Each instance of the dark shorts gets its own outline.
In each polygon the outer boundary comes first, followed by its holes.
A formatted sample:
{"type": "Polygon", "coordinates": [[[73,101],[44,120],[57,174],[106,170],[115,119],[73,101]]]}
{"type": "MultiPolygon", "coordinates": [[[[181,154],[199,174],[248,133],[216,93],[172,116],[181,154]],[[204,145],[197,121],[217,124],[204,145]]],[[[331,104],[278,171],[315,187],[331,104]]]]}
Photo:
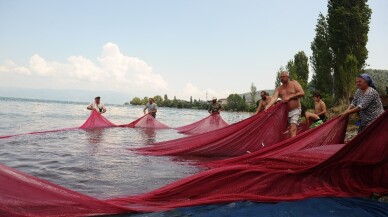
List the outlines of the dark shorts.
{"type": "Polygon", "coordinates": [[[324,122],[328,119],[326,115],[324,114],[320,115],[319,114],[320,119],[324,122]]]}
{"type": "Polygon", "coordinates": [[[149,113],[155,118],[156,118],[156,113],[149,113]]]}

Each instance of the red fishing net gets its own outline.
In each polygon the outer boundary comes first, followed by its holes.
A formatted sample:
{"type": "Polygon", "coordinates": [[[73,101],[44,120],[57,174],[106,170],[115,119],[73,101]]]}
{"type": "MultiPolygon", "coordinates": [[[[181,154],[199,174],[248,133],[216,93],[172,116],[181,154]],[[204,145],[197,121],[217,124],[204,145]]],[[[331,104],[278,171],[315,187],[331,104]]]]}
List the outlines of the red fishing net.
{"type": "Polygon", "coordinates": [[[222,119],[221,115],[217,112],[212,114],[205,118],[191,124],[176,128],[177,129],[179,133],[190,134],[199,134],[215,130],[230,125],[222,119]]]}
{"type": "Polygon", "coordinates": [[[287,124],[287,108],[286,104],[281,103],[271,108],[268,112],[263,112],[229,126],[198,135],[157,143],[150,147],[135,149],[141,153],[152,155],[190,155],[214,157],[220,157],[237,156],[253,152],[281,141],[283,132],[285,131],[287,124]]]}
{"type": "MultiPolygon", "coordinates": [[[[109,200],[110,203],[130,206],[134,205],[152,208],[156,211],[163,208],[169,208],[245,200],[264,202],[271,202],[302,199],[312,197],[336,196],[341,197],[368,197],[374,192],[382,194],[388,194],[388,142],[387,138],[388,132],[388,112],[385,113],[347,144],[329,145],[300,150],[290,154],[284,153],[283,158],[279,155],[277,161],[272,161],[273,164],[277,164],[276,168],[256,165],[243,165],[227,166],[209,170],[178,181],[161,188],[142,195],[124,198],[120,198],[109,200]]],[[[331,125],[322,125],[321,128],[332,127],[331,125]]],[[[299,142],[304,144],[304,139],[299,142]]]]}
{"type": "Polygon", "coordinates": [[[16,170],[0,164],[0,216],[82,216],[112,214],[134,211],[132,209],[118,206],[84,195],[30,175],[28,175],[16,170]]]}
{"type": "Polygon", "coordinates": [[[272,166],[270,165],[276,166],[278,165],[272,161],[276,161],[276,157],[283,156],[297,152],[301,150],[313,148],[315,147],[326,146],[330,144],[340,144],[344,143],[347,125],[347,119],[340,118],[336,118],[326,122],[324,125],[322,125],[297,135],[296,137],[280,142],[274,145],[270,146],[249,154],[233,158],[222,160],[204,163],[206,165],[212,167],[217,167],[236,164],[250,164],[272,166]],[[269,161],[268,158],[273,158],[273,160],[269,161]]]}
{"type": "Polygon", "coordinates": [[[108,120],[98,112],[94,110],[93,110],[90,115],[88,119],[86,120],[84,124],[79,127],[82,129],[88,129],[106,127],[113,127],[118,126],[108,120]]]}
{"type": "MultiPolygon", "coordinates": [[[[306,139],[310,145],[299,145],[306,140],[300,139],[298,143],[291,143],[290,146],[298,146],[295,150],[288,152],[284,149],[274,150],[275,154],[268,153],[268,161],[277,166],[268,164],[252,165],[247,164],[219,167],[179,180],[159,189],[141,195],[118,198],[103,201],[83,195],[32,176],[24,174],[0,164],[0,216],[78,216],[108,214],[136,211],[157,211],[169,208],[245,200],[268,202],[295,200],[311,197],[337,196],[341,197],[356,196],[366,197],[373,193],[388,194],[388,141],[386,136],[388,132],[388,115],[386,111],[374,122],[347,144],[332,144],[324,146],[316,146],[306,139]]],[[[328,131],[333,127],[329,122],[311,132],[321,132],[328,131]]],[[[307,133],[298,137],[308,139],[307,133]]],[[[260,158],[261,162],[265,162],[265,158],[260,158]]],[[[337,121],[342,122],[336,118],[332,123],[337,121]]]]}
{"type": "Polygon", "coordinates": [[[162,129],[166,129],[171,128],[157,120],[150,114],[147,114],[130,123],[129,124],[121,125],[119,126],[126,127],[130,127],[135,128],[133,127],[145,128],[162,129]]]}

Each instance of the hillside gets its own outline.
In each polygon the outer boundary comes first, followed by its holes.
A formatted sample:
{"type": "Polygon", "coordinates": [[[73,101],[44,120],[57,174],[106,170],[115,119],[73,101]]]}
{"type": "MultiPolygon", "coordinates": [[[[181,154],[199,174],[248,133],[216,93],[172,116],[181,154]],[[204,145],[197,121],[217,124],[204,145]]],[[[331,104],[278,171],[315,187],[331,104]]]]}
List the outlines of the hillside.
{"type": "Polygon", "coordinates": [[[365,72],[371,76],[377,85],[377,89],[380,94],[383,95],[388,94],[386,91],[386,87],[388,86],[388,70],[367,69],[366,69],[365,72]]]}

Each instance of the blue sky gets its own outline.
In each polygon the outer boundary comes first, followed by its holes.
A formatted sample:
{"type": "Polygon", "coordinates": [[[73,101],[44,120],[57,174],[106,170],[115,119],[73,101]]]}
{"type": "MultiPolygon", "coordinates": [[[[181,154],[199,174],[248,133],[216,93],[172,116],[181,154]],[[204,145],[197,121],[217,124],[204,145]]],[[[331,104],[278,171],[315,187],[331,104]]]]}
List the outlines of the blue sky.
{"type": "MultiPolygon", "coordinates": [[[[0,87],[11,87],[57,89],[75,89],[93,91],[116,91],[133,96],[141,97],[168,94],[169,98],[175,97],[188,100],[190,96],[203,99],[215,96],[219,98],[226,97],[230,93],[238,93],[249,92],[251,83],[255,84],[258,89],[274,89],[275,72],[298,52],[303,50],[307,55],[311,55],[310,45],[315,35],[315,27],[319,12],[327,13],[327,1],[311,0],[280,0],[266,1],[252,0],[230,1],[224,0],[158,1],[154,0],[136,1],[68,0],[64,1],[36,0],[0,0],[0,25],[2,29],[0,36],[0,87]]],[[[386,38],[388,34],[388,1],[370,0],[369,4],[373,11],[368,42],[369,57],[367,61],[369,68],[380,69],[388,69],[387,53],[388,45],[386,38]]]]}

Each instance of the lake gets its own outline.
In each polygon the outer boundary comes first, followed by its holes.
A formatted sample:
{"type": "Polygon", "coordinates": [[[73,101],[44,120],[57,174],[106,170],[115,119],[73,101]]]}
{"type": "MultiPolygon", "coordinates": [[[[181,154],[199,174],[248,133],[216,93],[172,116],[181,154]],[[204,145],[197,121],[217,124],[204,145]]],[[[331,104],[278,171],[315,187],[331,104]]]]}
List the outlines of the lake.
{"type": "MultiPolygon", "coordinates": [[[[195,166],[193,162],[207,159],[187,159],[166,156],[160,157],[139,155],[127,149],[130,148],[150,146],[154,143],[179,138],[187,135],[177,133],[175,129],[160,130],[136,128],[125,128],[117,127],[86,130],[74,130],[37,134],[30,134],[0,139],[0,163],[76,191],[101,199],[143,193],[155,189],[182,178],[204,170],[195,166]]],[[[91,113],[86,108],[89,103],[64,102],[0,97],[2,107],[0,111],[0,136],[47,130],[76,127],[81,126],[91,113]]],[[[208,116],[207,110],[200,110],[165,108],[159,108],[156,119],[173,128],[192,123],[208,116]]],[[[143,115],[143,106],[106,105],[108,111],[104,115],[107,119],[116,124],[127,124],[143,115]]],[[[221,112],[221,116],[227,122],[231,124],[249,117],[250,113],[221,112]]]]}

